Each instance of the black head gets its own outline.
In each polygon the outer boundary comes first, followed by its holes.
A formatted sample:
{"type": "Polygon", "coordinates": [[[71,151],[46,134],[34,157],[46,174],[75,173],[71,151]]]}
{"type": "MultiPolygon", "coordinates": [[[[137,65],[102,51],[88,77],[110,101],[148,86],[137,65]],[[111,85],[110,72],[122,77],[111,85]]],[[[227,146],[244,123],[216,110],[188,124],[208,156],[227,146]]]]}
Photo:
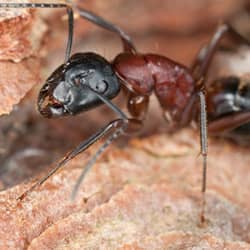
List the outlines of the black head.
{"type": "Polygon", "coordinates": [[[102,102],[93,91],[97,92],[110,99],[114,98],[119,92],[120,88],[120,84],[109,62],[102,57],[94,53],[79,53],[73,55],[66,63],[57,68],[47,80],[43,87],[41,88],[38,99],[38,111],[44,116],[48,118],[69,115],[73,115],[85,111],[102,104],[102,102]]]}

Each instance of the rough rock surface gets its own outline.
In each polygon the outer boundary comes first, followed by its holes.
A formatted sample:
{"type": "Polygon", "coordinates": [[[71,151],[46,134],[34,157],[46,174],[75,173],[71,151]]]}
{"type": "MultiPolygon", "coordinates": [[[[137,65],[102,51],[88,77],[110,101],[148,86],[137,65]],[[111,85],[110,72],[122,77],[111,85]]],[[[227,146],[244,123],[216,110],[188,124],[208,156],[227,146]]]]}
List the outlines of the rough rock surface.
{"type": "Polygon", "coordinates": [[[9,113],[15,104],[17,104],[34,85],[39,82],[40,78],[39,76],[40,72],[40,59],[36,57],[40,48],[42,39],[46,30],[46,26],[38,16],[34,10],[20,9],[0,9],[0,91],[0,115],[9,113]]]}
{"type": "Polygon", "coordinates": [[[161,235],[157,237],[149,237],[141,239],[135,242],[123,245],[119,250],[149,250],[153,249],[162,250],[178,250],[182,249],[189,250],[199,249],[208,250],[219,250],[223,249],[232,250],[248,250],[250,245],[240,242],[226,242],[222,240],[207,234],[208,235],[201,236],[193,235],[189,233],[173,232],[174,233],[169,233],[165,235],[161,235]]]}
{"type": "MultiPolygon", "coordinates": [[[[199,217],[199,194],[189,192],[187,193],[178,191],[174,188],[170,188],[165,185],[155,185],[151,187],[129,185],[116,195],[107,203],[95,209],[89,214],[82,212],[74,214],[52,226],[31,243],[28,249],[115,249],[121,247],[122,245],[144,237],[155,237],[164,233],[176,231],[181,232],[191,232],[195,235],[203,235],[214,236],[225,241],[250,241],[250,220],[249,215],[222,198],[210,193],[207,198],[207,216],[209,219],[206,226],[200,227],[197,220],[199,217]]],[[[200,245],[201,247],[208,243],[204,240],[200,245]]],[[[192,241],[187,236],[187,241],[192,241]]]]}
{"type": "Polygon", "coordinates": [[[19,63],[15,63],[8,61],[0,61],[0,114],[6,114],[10,112],[15,104],[17,104],[35,84],[39,82],[40,78],[40,64],[39,60],[32,58],[28,58],[30,59],[26,59],[19,63]]]}
{"type": "Polygon", "coordinates": [[[250,205],[249,201],[250,179],[249,165],[250,161],[248,150],[221,140],[210,140],[209,155],[207,209],[207,224],[203,228],[199,227],[201,171],[201,161],[197,157],[199,151],[198,138],[193,132],[185,130],[171,136],[162,134],[141,140],[135,139],[126,147],[122,149],[112,147],[87,176],[74,203],[71,203],[69,197],[76,180],[89,155],[93,153],[95,147],[70,162],[66,168],[51,178],[43,185],[28,195],[22,203],[17,204],[16,197],[26,190],[31,184],[21,185],[0,193],[0,248],[7,249],[49,249],[55,245],[55,249],[84,249],[82,244],[89,244],[89,249],[100,249],[104,243],[113,247],[104,249],[116,249],[120,247],[141,246],[151,238],[163,245],[172,244],[171,238],[167,233],[177,232],[177,239],[183,232],[190,243],[198,246],[203,243],[212,249],[213,244],[217,244],[219,249],[223,249],[224,245],[231,249],[240,245],[244,249],[249,249],[250,235],[249,221],[250,205]],[[199,237],[207,239],[199,242],[199,237]]]}
{"type": "MultiPolygon", "coordinates": [[[[34,10],[22,9],[0,9],[0,47],[0,60],[11,60],[15,62],[19,62],[23,59],[35,54],[37,54],[39,48],[41,44],[41,40],[46,30],[46,26],[38,16],[34,10]]],[[[23,0],[18,2],[24,2],[23,0]]]]}

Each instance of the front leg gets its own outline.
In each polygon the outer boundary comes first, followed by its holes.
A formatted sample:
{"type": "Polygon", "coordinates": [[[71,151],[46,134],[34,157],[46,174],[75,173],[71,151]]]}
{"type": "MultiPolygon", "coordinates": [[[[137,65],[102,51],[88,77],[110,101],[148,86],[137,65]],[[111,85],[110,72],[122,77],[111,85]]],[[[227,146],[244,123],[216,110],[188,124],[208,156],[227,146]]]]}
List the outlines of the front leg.
{"type": "Polygon", "coordinates": [[[136,94],[131,92],[129,95],[127,106],[129,113],[135,118],[142,121],[145,120],[148,111],[149,101],[149,96],[145,96],[136,94]]]}
{"type": "Polygon", "coordinates": [[[108,99],[100,94],[89,88],[92,92],[98,96],[102,102],[108,106],[111,110],[119,116],[119,118],[111,122],[103,128],[86,140],[81,143],[71,151],[60,161],[56,165],[46,176],[37,182],[33,185],[17,199],[21,201],[30,193],[36,188],[41,185],[49,178],[62,168],[65,164],[74,158],[78,155],[86,150],[92,145],[102,138],[108,136],[104,142],[90,159],[87,163],[80,176],[72,192],[71,199],[74,199],[80,186],[86,175],[94,165],[96,161],[99,157],[112,142],[120,136],[126,133],[130,133],[130,127],[134,127],[135,124],[139,130],[141,126],[137,126],[143,124],[139,120],[133,119],[129,119],[126,114],[122,111],[108,99]]]}

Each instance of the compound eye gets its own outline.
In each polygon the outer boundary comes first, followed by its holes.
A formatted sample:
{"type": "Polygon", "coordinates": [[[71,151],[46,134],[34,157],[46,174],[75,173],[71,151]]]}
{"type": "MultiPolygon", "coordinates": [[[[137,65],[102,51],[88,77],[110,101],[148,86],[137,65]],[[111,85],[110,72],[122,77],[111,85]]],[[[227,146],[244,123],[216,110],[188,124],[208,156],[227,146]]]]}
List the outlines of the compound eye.
{"type": "Polygon", "coordinates": [[[97,92],[101,94],[103,94],[108,88],[108,83],[105,81],[103,80],[98,82],[94,85],[93,83],[93,86],[91,86],[92,89],[97,92]]]}

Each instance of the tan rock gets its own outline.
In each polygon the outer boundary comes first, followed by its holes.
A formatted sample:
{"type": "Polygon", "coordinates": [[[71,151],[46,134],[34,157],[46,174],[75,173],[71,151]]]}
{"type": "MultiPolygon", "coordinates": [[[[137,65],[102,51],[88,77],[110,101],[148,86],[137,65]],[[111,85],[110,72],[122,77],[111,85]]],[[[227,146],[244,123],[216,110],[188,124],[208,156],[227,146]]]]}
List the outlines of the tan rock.
{"type": "MultiPolygon", "coordinates": [[[[121,191],[112,197],[110,201],[95,209],[89,215],[84,212],[76,213],[50,227],[37,238],[32,241],[28,250],[39,249],[117,249],[125,244],[139,239],[143,237],[155,237],[164,233],[167,237],[170,232],[169,240],[164,239],[166,245],[178,246],[187,247],[191,245],[195,245],[201,249],[215,246],[219,249],[224,249],[225,241],[250,241],[250,222],[249,215],[243,210],[224,199],[210,192],[207,201],[207,215],[209,219],[206,226],[200,227],[197,220],[199,212],[199,205],[197,193],[186,193],[180,192],[165,185],[154,185],[153,187],[128,185],[121,191]],[[171,234],[175,231],[180,232],[176,240],[171,234]],[[189,234],[181,237],[182,232],[189,234]],[[219,239],[213,239],[212,235],[219,239]]],[[[157,249],[156,245],[147,249],[157,249]]]]}
{"type": "Polygon", "coordinates": [[[29,58],[31,59],[26,59],[19,63],[16,63],[8,61],[0,61],[0,114],[8,114],[12,110],[14,105],[18,103],[26,94],[32,87],[40,81],[40,64],[39,60],[34,58],[29,58]]]}
{"type": "MultiPolygon", "coordinates": [[[[39,48],[41,44],[41,40],[46,30],[46,27],[39,16],[38,16],[34,10],[22,9],[0,9],[0,60],[11,60],[15,62],[20,62],[24,58],[37,54],[39,48]]],[[[21,2],[28,2],[22,0],[21,2]]]]}
{"type": "MultiPolygon", "coordinates": [[[[7,9],[1,8],[0,11],[0,101],[0,114],[8,114],[12,109],[14,105],[19,103],[20,101],[35,84],[39,83],[40,79],[40,59],[36,57],[38,54],[41,43],[46,30],[46,26],[39,16],[37,15],[35,10],[21,9],[7,9]]],[[[26,2],[22,0],[21,2],[26,2]]]]}
{"type": "MultiPolygon", "coordinates": [[[[210,140],[209,146],[208,185],[208,201],[207,212],[208,226],[206,230],[198,228],[200,208],[201,163],[197,156],[199,151],[198,136],[188,130],[184,130],[172,135],[161,134],[143,139],[134,139],[129,146],[122,149],[111,147],[102,159],[95,165],[82,184],[75,202],[71,203],[69,198],[76,181],[87,158],[92,155],[98,145],[94,146],[90,150],[68,163],[64,170],[52,177],[43,185],[28,195],[21,204],[17,204],[16,198],[28,188],[32,183],[15,187],[0,194],[0,245],[0,249],[25,249],[33,239],[37,238],[43,232],[52,225],[48,232],[52,231],[53,245],[61,244],[59,238],[54,234],[57,226],[53,227],[58,222],[59,227],[74,234],[78,235],[78,229],[83,227],[70,226],[71,217],[61,220],[73,213],[80,212],[77,216],[85,217],[85,212],[91,212],[90,223],[96,215],[92,209],[97,207],[98,211],[104,211],[99,206],[107,201],[127,184],[144,184],[143,188],[148,196],[134,196],[134,186],[128,188],[124,195],[121,191],[121,196],[129,197],[129,201],[125,199],[124,203],[113,204],[109,216],[116,216],[116,212],[130,207],[137,206],[135,201],[138,197],[141,207],[147,208],[158,209],[161,217],[160,203],[160,197],[166,195],[168,201],[173,198],[171,206],[179,207],[176,217],[167,217],[169,229],[165,229],[165,224],[159,230],[159,234],[168,231],[178,230],[195,233],[210,233],[213,237],[229,241],[235,241],[239,240],[249,242],[249,217],[250,205],[248,200],[250,187],[250,173],[248,168],[250,160],[248,149],[244,148],[218,140],[210,140]],[[151,190],[151,185],[156,183],[158,186],[151,190]],[[185,223],[179,223],[177,218],[181,218],[185,223]],[[160,184],[168,185],[162,189],[160,184]],[[159,196],[152,194],[159,192],[159,196]]],[[[72,240],[70,244],[80,244],[77,237],[76,241],[72,240]]],[[[144,229],[150,231],[153,225],[149,225],[144,229]]],[[[109,205],[102,205],[107,207],[104,212],[106,217],[109,205]]],[[[139,236],[149,236],[143,232],[139,236]]],[[[132,243],[138,239],[133,236],[132,243]]],[[[113,226],[105,222],[108,228],[113,226]]],[[[44,236],[46,242],[51,240],[44,236]]],[[[130,243],[126,240],[122,244],[130,243]]],[[[155,216],[159,214],[155,210],[155,216]]],[[[119,232],[122,236],[125,232],[119,232]]],[[[63,230],[61,236],[64,237],[63,230]]]]}
{"type": "Polygon", "coordinates": [[[181,249],[190,250],[198,249],[211,250],[220,250],[224,249],[231,250],[248,250],[250,247],[250,245],[242,242],[226,242],[220,239],[214,237],[210,235],[199,236],[188,233],[176,232],[172,232],[174,233],[170,233],[156,237],[151,237],[145,238],[129,244],[125,244],[118,250],[149,250],[153,249],[160,250],[177,250],[181,249]]]}

